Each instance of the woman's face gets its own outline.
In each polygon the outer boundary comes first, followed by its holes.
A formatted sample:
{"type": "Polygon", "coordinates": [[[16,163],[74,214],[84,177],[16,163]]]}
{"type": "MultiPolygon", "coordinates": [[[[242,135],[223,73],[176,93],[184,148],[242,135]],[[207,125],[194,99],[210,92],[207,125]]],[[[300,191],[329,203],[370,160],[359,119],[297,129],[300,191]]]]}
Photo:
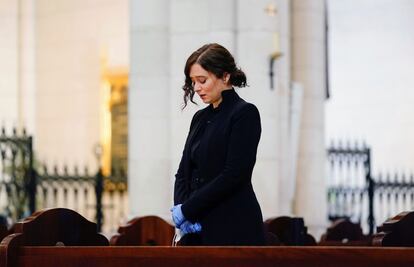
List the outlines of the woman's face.
{"type": "Polygon", "coordinates": [[[227,83],[229,74],[225,74],[223,78],[218,78],[212,73],[205,70],[202,66],[196,63],[191,66],[190,71],[190,77],[193,83],[194,90],[199,96],[204,103],[213,104],[214,107],[216,107],[221,103],[222,99],[221,92],[225,89],[230,87],[227,83]]]}

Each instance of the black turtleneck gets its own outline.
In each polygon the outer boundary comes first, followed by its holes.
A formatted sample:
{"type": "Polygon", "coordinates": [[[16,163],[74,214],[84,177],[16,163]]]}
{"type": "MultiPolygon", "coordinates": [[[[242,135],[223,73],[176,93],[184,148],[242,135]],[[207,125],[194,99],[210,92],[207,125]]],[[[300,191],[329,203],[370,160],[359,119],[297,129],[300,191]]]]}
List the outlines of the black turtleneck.
{"type": "Polygon", "coordinates": [[[228,89],[224,90],[221,92],[222,100],[219,105],[215,108],[214,108],[213,104],[210,104],[208,107],[209,110],[213,112],[218,112],[225,106],[226,106],[232,102],[238,96],[233,87],[232,89],[228,89]]]}

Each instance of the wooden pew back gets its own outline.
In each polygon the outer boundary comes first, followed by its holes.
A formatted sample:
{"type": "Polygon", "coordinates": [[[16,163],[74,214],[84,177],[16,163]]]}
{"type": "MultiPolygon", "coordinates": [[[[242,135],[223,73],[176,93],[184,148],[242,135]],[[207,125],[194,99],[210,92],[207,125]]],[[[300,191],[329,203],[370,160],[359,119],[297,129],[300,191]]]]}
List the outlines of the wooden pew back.
{"type": "Polygon", "coordinates": [[[69,209],[61,208],[57,208],[53,209],[49,209],[36,212],[22,222],[16,223],[14,227],[14,233],[19,235],[22,240],[21,245],[28,246],[53,246],[58,243],[62,245],[73,246],[109,245],[108,240],[103,236],[97,233],[97,225],[89,221],[76,212],[69,209]]]}
{"type": "Polygon", "coordinates": [[[392,218],[384,222],[382,226],[377,227],[377,234],[374,235],[373,242],[373,246],[395,246],[414,247],[414,212],[412,211],[410,212],[403,212],[392,218]]]}
{"type": "Polygon", "coordinates": [[[332,223],[332,224],[322,236],[320,241],[317,245],[328,246],[371,246],[371,237],[364,235],[362,229],[360,225],[352,222],[348,219],[338,219],[332,223]]]}
{"type": "Polygon", "coordinates": [[[303,218],[299,218],[284,216],[273,218],[268,219],[264,222],[266,230],[276,236],[282,245],[291,246],[299,246],[304,245],[308,246],[312,245],[316,245],[316,241],[311,235],[307,233],[307,227],[305,227],[303,218]]]}
{"type": "Polygon", "coordinates": [[[171,246],[175,231],[174,227],[161,218],[156,216],[146,216],[132,219],[124,226],[120,226],[118,229],[118,234],[114,235],[110,240],[110,244],[114,246],[171,246]]]}
{"type": "Polygon", "coordinates": [[[18,253],[21,247],[32,246],[109,246],[109,242],[105,237],[97,233],[97,225],[89,221],[74,211],[62,208],[44,210],[36,212],[31,216],[27,218],[22,222],[16,223],[13,228],[14,234],[9,235],[2,240],[0,244],[0,266],[13,266],[17,265],[19,260],[18,253]]]}

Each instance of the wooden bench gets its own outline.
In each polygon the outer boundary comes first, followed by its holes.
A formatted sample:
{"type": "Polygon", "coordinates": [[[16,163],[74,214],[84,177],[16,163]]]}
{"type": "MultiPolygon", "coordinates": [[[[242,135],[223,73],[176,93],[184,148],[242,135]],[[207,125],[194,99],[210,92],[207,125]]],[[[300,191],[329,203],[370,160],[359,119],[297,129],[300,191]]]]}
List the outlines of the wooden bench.
{"type": "Polygon", "coordinates": [[[332,224],[322,236],[320,241],[317,245],[324,246],[371,246],[372,241],[372,237],[364,235],[362,229],[360,225],[352,222],[348,219],[338,219],[332,223],[332,224]]]}
{"type": "Polygon", "coordinates": [[[108,246],[108,240],[96,232],[96,225],[90,222],[75,212],[64,209],[54,209],[36,213],[23,222],[16,225],[15,233],[6,237],[0,244],[0,267],[40,267],[99,266],[106,267],[165,266],[200,267],[209,266],[220,267],[235,266],[239,267],[256,266],[288,266],[303,267],[307,266],[346,267],[354,266],[359,267],[376,266],[380,267],[389,266],[414,266],[414,248],[395,247],[391,248],[375,247],[321,247],[317,246],[305,247],[287,247],[283,246],[271,247],[141,247],[135,246],[108,246]]]}
{"type": "Polygon", "coordinates": [[[132,219],[124,226],[120,226],[118,229],[118,234],[112,236],[110,241],[110,245],[115,246],[171,246],[175,231],[175,228],[164,220],[156,216],[146,216],[132,219]]]}
{"type": "Polygon", "coordinates": [[[266,231],[273,234],[276,236],[280,243],[279,245],[292,246],[311,246],[316,245],[315,239],[307,232],[307,228],[305,226],[303,218],[292,217],[284,216],[279,217],[267,219],[264,223],[266,231]]]}
{"type": "Polygon", "coordinates": [[[14,266],[19,259],[16,255],[20,247],[31,246],[93,246],[108,246],[109,242],[104,236],[97,233],[97,225],[89,221],[74,211],[62,208],[55,208],[36,212],[22,222],[16,223],[13,228],[14,233],[7,236],[0,242],[0,266],[14,266]]]}
{"type": "Polygon", "coordinates": [[[375,246],[395,246],[414,247],[414,212],[403,212],[385,222],[381,226],[377,227],[377,234],[374,235],[372,244],[375,246]]]}
{"type": "Polygon", "coordinates": [[[362,247],[221,247],[125,247],[121,246],[83,247],[72,246],[66,247],[43,246],[39,247],[31,246],[22,246],[15,249],[5,262],[2,258],[1,266],[30,267],[53,267],[85,266],[117,267],[121,266],[130,267],[141,266],[196,267],[224,267],[231,266],[244,267],[259,266],[263,267],[272,266],[287,266],[302,267],[309,266],[342,267],[365,267],[369,266],[382,267],[388,266],[393,267],[414,266],[414,248],[384,248],[362,247]]]}

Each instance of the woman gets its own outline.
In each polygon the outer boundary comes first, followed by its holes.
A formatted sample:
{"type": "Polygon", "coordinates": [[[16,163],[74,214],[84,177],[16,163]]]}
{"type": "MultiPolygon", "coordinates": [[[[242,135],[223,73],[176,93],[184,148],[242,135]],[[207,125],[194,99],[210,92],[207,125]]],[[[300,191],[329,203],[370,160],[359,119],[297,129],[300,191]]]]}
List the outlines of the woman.
{"type": "Polygon", "coordinates": [[[192,103],[195,92],[209,106],[196,112],[192,120],[182,157],[176,176],[174,192],[174,206],[171,210],[174,223],[181,231],[182,238],[179,244],[186,245],[265,245],[262,214],[251,183],[251,178],[256,159],[257,148],[261,133],[260,115],[256,107],[240,98],[232,87],[246,87],[246,76],[241,70],[237,68],[233,56],[224,47],[218,44],[207,44],[192,53],[185,64],[184,107],[189,99],[192,103]]]}

